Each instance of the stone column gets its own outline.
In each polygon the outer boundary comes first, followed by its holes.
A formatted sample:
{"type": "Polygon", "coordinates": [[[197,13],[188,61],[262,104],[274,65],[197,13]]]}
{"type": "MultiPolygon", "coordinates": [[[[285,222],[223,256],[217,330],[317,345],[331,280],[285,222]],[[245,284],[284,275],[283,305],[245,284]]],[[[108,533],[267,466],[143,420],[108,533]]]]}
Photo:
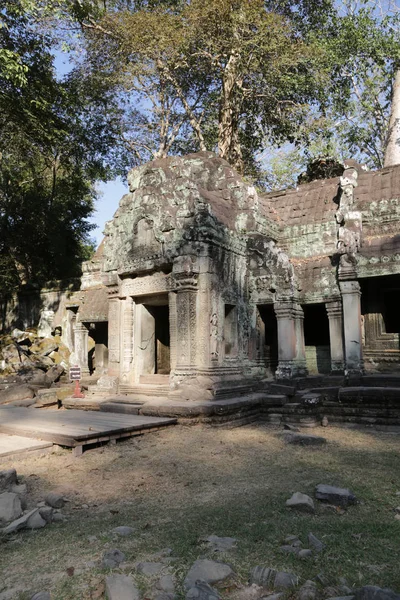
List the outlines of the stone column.
{"type": "Polygon", "coordinates": [[[348,374],[359,374],[363,372],[362,348],[361,308],[361,293],[358,281],[340,281],[339,285],[342,297],[343,311],[343,323],[345,356],[345,369],[348,374]]]}
{"type": "Polygon", "coordinates": [[[76,362],[78,366],[80,366],[82,374],[89,374],[88,359],[88,331],[84,324],[80,322],[76,322],[74,326],[74,353],[76,362]]]}
{"type": "Polygon", "coordinates": [[[122,321],[123,325],[122,332],[122,354],[121,377],[122,382],[126,383],[129,382],[131,373],[133,357],[133,331],[134,309],[133,298],[128,297],[123,300],[122,307],[122,321]]]}
{"type": "Polygon", "coordinates": [[[176,369],[175,369],[176,374],[188,375],[194,372],[196,367],[196,354],[197,304],[197,278],[190,277],[177,279],[176,311],[177,327],[176,369]]]}
{"type": "Polygon", "coordinates": [[[303,311],[300,305],[292,301],[279,301],[274,304],[274,308],[277,319],[278,337],[278,357],[279,361],[276,376],[279,379],[300,376],[305,376],[307,372],[306,367],[303,320],[304,318],[303,311]]]}
{"type": "Polygon", "coordinates": [[[338,374],[343,373],[344,369],[343,335],[343,328],[342,305],[341,300],[335,300],[325,303],[329,322],[330,344],[331,366],[331,370],[332,374],[338,374]]]}
{"type": "Polygon", "coordinates": [[[120,316],[121,318],[120,311],[121,299],[113,297],[109,299],[108,322],[108,351],[109,357],[108,374],[114,376],[119,376],[120,372],[120,316]]]}

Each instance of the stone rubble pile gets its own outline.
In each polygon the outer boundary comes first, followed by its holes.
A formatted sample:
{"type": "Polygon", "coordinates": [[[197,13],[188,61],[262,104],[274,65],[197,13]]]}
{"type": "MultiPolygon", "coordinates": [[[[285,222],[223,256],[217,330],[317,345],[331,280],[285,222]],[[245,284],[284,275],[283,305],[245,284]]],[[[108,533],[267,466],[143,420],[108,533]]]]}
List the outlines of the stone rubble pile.
{"type": "Polygon", "coordinates": [[[26,484],[18,481],[16,469],[0,470],[0,532],[4,534],[10,534],[22,529],[39,529],[51,523],[64,521],[66,517],[62,514],[60,509],[63,508],[67,501],[62,495],[55,492],[51,492],[40,502],[33,508],[29,504],[28,492],[26,484]]]}
{"type": "Polygon", "coordinates": [[[55,384],[67,369],[70,352],[61,339],[60,335],[51,335],[47,337],[39,337],[35,328],[24,331],[15,329],[11,335],[0,336],[0,405],[25,406],[41,407],[56,404],[67,396],[71,394],[71,386],[55,391],[55,384]]]}

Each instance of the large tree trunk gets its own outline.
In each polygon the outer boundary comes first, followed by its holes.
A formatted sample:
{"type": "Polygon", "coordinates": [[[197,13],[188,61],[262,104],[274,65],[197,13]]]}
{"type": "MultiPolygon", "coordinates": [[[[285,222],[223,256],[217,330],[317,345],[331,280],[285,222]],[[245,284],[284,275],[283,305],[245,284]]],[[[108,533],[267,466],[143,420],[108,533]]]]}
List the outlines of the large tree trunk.
{"type": "Polygon", "coordinates": [[[393,84],[392,100],[391,113],[389,123],[389,128],[386,145],[384,161],[384,167],[400,164],[400,67],[395,71],[395,76],[393,84]]]}
{"type": "Polygon", "coordinates": [[[232,53],[226,65],[223,77],[220,103],[219,118],[218,147],[219,156],[227,161],[241,173],[243,172],[243,162],[240,142],[239,139],[239,121],[240,107],[238,106],[237,87],[243,81],[237,71],[237,66],[239,59],[238,53],[232,53]]]}

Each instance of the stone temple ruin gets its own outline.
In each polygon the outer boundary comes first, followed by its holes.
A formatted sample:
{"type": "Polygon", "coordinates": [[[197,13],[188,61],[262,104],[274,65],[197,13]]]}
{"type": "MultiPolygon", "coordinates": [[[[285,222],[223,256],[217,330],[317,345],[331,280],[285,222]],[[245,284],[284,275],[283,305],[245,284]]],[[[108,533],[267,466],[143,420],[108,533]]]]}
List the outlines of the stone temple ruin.
{"type": "Polygon", "coordinates": [[[105,237],[92,260],[84,264],[81,289],[70,296],[63,306],[63,337],[73,351],[73,362],[102,376],[97,388],[143,398],[149,396],[171,402],[208,401],[251,397],[263,391],[273,378],[282,383],[304,382],[304,388],[334,385],[364,385],[365,374],[396,374],[400,365],[398,297],[400,286],[400,165],[368,173],[352,160],[344,165],[342,176],[305,184],[291,190],[260,195],[225,162],[211,153],[203,152],[191,155],[157,160],[132,170],[128,176],[129,192],[122,198],[113,219],[106,224],[105,237]],[[95,359],[89,361],[88,336],[94,341],[95,359]]]}

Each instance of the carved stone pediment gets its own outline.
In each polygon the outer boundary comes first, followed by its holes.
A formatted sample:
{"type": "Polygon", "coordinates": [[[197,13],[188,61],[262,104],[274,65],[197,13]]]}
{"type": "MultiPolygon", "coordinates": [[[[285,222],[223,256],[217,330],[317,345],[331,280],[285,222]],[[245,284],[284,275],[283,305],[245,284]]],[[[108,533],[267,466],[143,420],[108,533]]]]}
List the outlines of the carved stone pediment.
{"type": "Polygon", "coordinates": [[[260,236],[254,236],[249,239],[248,246],[248,265],[250,273],[250,285],[251,291],[261,296],[266,293],[285,292],[294,293],[297,288],[297,281],[295,275],[293,266],[287,254],[280,249],[273,240],[269,240],[260,236]]]}

